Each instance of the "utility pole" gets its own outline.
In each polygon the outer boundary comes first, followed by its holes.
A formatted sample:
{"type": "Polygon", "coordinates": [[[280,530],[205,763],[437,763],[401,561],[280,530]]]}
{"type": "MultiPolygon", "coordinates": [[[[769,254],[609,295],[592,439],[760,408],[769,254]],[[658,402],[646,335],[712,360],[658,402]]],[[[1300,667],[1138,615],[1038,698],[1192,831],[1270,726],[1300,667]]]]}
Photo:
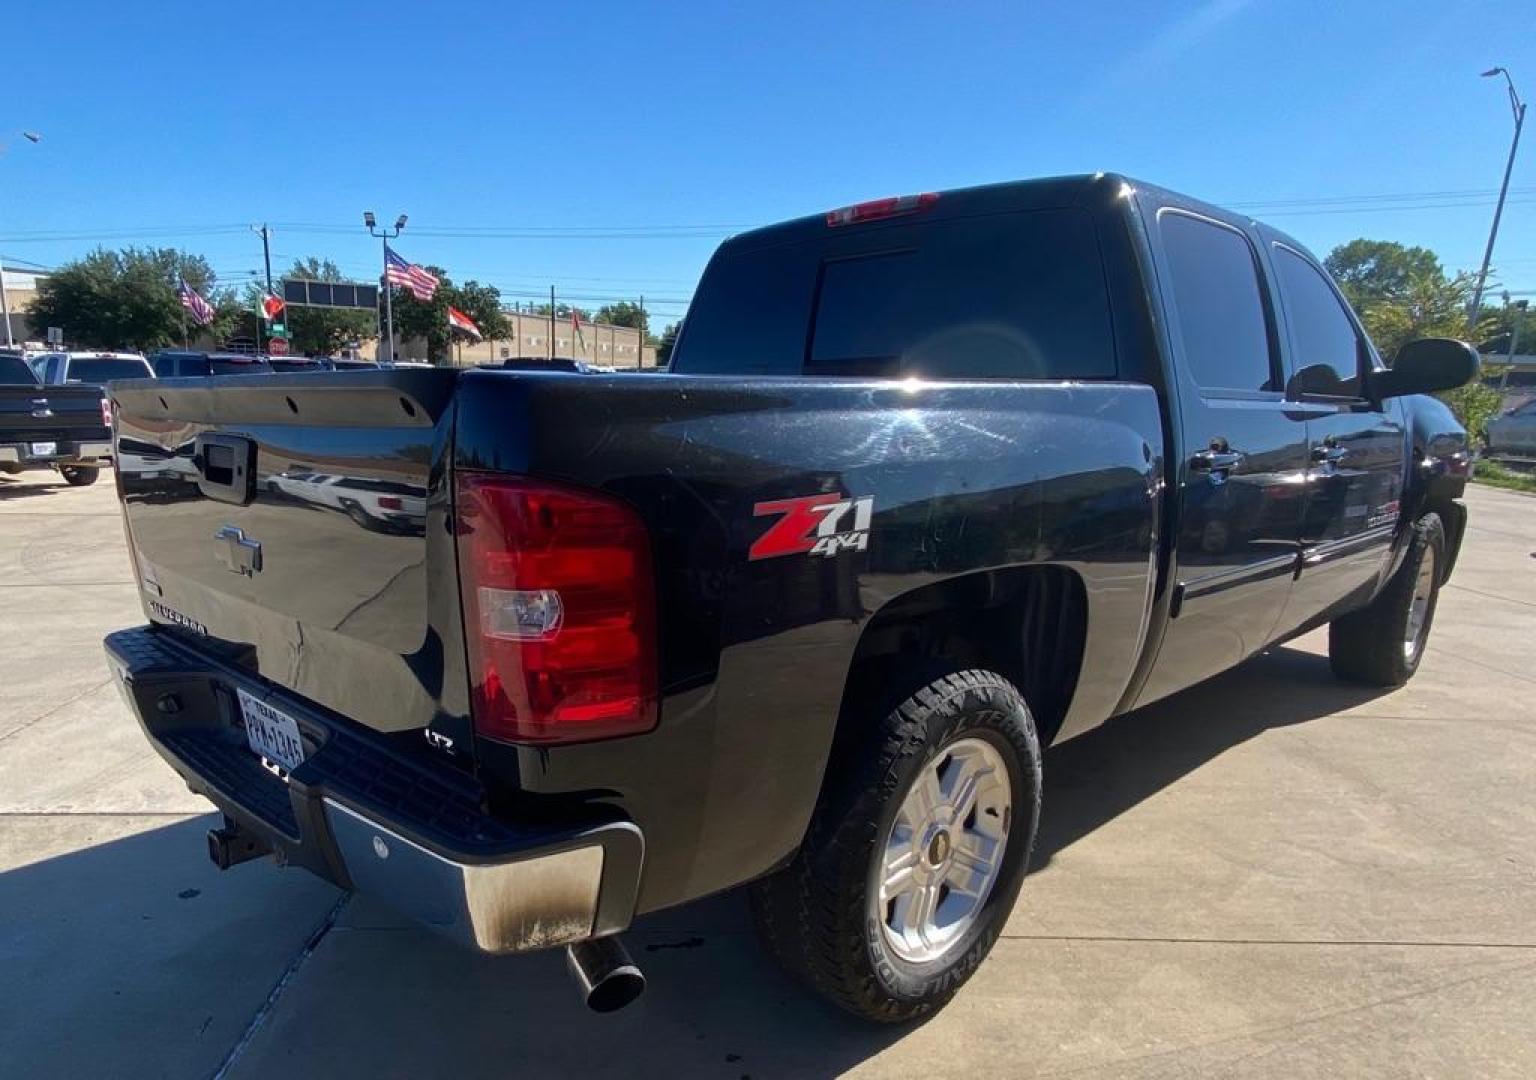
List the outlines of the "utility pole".
{"type": "Polygon", "coordinates": [[[555,330],[556,326],[555,303],[555,287],[551,284],[550,291],[549,324],[548,357],[551,362],[555,357],[555,330]]]}
{"type": "MultiPolygon", "coordinates": [[[[0,313],[3,317],[5,336],[5,344],[8,348],[14,344],[11,318],[6,291],[4,272],[4,257],[0,254],[0,313]]],[[[36,144],[41,141],[42,136],[35,131],[23,131],[22,135],[29,142],[36,144]]]]}
{"type": "Polygon", "coordinates": [[[0,312],[3,316],[5,335],[5,344],[8,348],[13,345],[12,326],[6,291],[4,275],[4,257],[0,254],[0,312]]]}
{"type": "Polygon", "coordinates": [[[1514,132],[1485,252],[1472,299],[1468,309],[1467,332],[1470,337],[1479,314],[1487,275],[1506,198],[1524,119],[1526,107],[1519,95],[1507,70],[1502,67],[1496,67],[1482,73],[1482,77],[1495,77],[1501,74],[1505,78],[1510,105],[1514,120],[1514,132]]]}
{"type": "Polygon", "coordinates": [[[641,316],[640,321],[641,325],[636,355],[636,371],[643,369],[643,357],[648,335],[648,317],[645,310],[645,301],[642,293],[639,297],[639,305],[641,316]]]}
{"type": "Polygon", "coordinates": [[[381,285],[384,295],[388,348],[388,361],[393,363],[395,356],[395,348],[392,309],[392,289],[388,281],[389,239],[398,237],[406,225],[408,215],[400,213],[392,230],[377,228],[376,219],[371,210],[364,210],[364,223],[371,236],[381,239],[384,276],[381,285]]]}
{"type": "Polygon", "coordinates": [[[265,291],[262,302],[256,314],[256,351],[258,355],[262,352],[262,332],[266,318],[265,299],[272,294],[272,289],[269,236],[270,231],[265,222],[259,226],[251,226],[252,231],[257,233],[262,237],[265,273],[265,291]]]}

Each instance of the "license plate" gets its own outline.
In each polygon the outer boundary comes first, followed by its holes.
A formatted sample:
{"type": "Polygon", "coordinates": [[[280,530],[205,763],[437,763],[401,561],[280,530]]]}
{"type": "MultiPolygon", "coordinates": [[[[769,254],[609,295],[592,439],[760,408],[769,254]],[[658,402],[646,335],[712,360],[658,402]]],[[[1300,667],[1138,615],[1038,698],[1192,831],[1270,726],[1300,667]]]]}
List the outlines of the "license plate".
{"type": "Polygon", "coordinates": [[[293,718],[267,704],[241,688],[236,688],[245,725],[248,746],[257,754],[288,771],[291,771],[304,761],[304,752],[297,723],[293,718]]]}
{"type": "Polygon", "coordinates": [[[30,451],[33,456],[51,456],[57,454],[57,443],[52,441],[46,442],[34,442],[30,444],[30,451]]]}

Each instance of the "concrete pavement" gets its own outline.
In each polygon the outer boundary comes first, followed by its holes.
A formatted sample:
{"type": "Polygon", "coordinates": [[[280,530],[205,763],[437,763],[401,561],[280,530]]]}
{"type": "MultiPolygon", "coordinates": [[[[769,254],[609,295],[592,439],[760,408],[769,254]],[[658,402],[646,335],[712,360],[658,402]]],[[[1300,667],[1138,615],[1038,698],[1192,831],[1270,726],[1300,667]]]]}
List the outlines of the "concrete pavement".
{"type": "Polygon", "coordinates": [[[630,937],[652,985],[636,1007],[604,1018],[583,1011],[555,954],[510,960],[475,957],[297,872],[254,863],[220,875],[202,853],[209,815],[145,746],[106,678],[98,641],[106,630],[140,620],[109,482],[74,490],[41,474],[0,479],[0,1070],[15,1076],[717,1076],[852,1075],[883,1076],[1536,1076],[1536,499],[1478,488],[1471,495],[1472,529],[1420,672],[1409,688],[1383,695],[1334,682],[1315,633],[1220,678],[1050,751],[1037,867],[993,956],[955,1002],[932,1022],[903,1032],[871,1029],[822,1006],[773,969],[755,945],[740,897],[726,896],[645,920],[630,937]]]}

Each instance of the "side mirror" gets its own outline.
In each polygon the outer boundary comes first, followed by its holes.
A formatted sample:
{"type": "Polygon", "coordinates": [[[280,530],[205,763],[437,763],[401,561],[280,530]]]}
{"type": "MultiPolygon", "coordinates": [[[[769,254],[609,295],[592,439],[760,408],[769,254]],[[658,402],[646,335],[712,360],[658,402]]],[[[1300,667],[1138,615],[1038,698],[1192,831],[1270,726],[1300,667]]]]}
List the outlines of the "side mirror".
{"type": "Polygon", "coordinates": [[[1455,389],[1476,378],[1480,369],[1479,355],[1472,346],[1464,342],[1447,338],[1427,338],[1411,341],[1400,348],[1390,369],[1372,373],[1371,385],[1376,397],[1383,398],[1455,389]]]}

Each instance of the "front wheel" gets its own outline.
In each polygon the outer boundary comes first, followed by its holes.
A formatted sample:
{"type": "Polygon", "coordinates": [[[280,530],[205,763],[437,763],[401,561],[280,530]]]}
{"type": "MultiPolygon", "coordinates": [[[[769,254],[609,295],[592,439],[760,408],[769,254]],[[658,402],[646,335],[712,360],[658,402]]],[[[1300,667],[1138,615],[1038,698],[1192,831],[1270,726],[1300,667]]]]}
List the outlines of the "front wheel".
{"type": "Polygon", "coordinates": [[[1403,686],[1415,672],[1423,654],[1434,615],[1445,564],[1445,533],[1440,517],[1431,511],[1414,521],[1404,561],[1386,587],[1367,607],[1343,616],[1329,624],[1329,657],[1335,674],[1348,680],[1383,687],[1403,686]]]}
{"type": "Polygon", "coordinates": [[[96,483],[100,471],[98,467],[90,466],[60,466],[60,473],[68,484],[72,486],[87,486],[96,483]]]}
{"type": "Polygon", "coordinates": [[[1038,740],[1030,711],[1013,685],[996,673],[969,669],[944,676],[926,685],[856,739],[830,768],[828,783],[799,854],[786,869],[752,886],[753,911],[767,948],[782,965],[840,1006],[870,1020],[897,1024],[923,1016],[947,1002],[987,956],[1016,899],[1026,868],[1039,814],[1041,770],[1038,740]]]}

